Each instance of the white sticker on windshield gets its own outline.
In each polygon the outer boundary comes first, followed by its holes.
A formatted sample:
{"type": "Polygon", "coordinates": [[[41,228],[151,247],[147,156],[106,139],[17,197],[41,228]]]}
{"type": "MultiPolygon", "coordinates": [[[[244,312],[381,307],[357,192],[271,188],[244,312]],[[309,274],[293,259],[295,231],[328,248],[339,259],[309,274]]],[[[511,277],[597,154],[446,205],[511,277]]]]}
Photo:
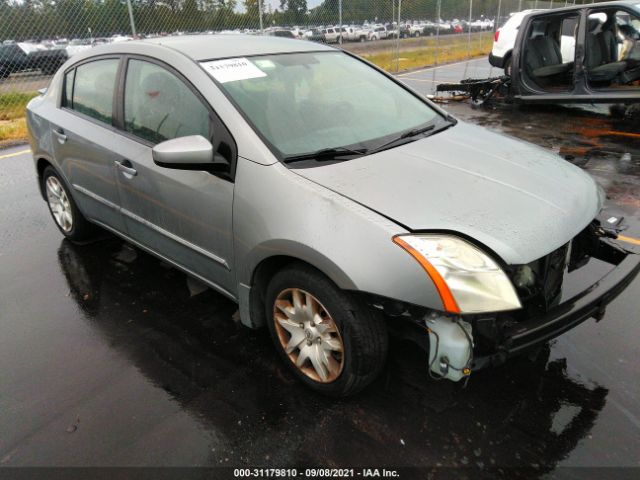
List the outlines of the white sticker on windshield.
{"type": "Polygon", "coordinates": [[[268,75],[257,67],[246,58],[234,58],[207,62],[203,62],[202,65],[208,73],[221,83],[225,83],[234,81],[264,77],[268,75]]]}

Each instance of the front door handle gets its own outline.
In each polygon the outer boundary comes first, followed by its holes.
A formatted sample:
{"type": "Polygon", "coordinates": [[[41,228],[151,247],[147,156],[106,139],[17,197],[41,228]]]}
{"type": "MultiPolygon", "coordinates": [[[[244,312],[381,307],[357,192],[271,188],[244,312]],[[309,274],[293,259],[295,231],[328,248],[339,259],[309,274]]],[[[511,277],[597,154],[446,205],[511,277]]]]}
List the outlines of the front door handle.
{"type": "Polygon", "coordinates": [[[64,130],[60,128],[56,128],[51,131],[56,135],[57,139],[60,144],[64,144],[67,140],[67,136],[64,134],[64,130]]]}
{"type": "Polygon", "coordinates": [[[135,170],[132,166],[131,162],[128,160],[123,160],[121,161],[115,161],[115,164],[118,169],[123,172],[126,177],[128,178],[132,178],[132,177],[137,175],[137,170],[135,170]]]}

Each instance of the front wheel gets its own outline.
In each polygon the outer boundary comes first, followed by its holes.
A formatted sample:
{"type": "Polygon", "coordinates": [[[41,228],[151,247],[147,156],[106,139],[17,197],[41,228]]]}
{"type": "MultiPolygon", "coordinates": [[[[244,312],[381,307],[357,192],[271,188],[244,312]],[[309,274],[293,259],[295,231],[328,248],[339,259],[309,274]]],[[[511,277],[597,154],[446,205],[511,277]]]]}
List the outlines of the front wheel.
{"type": "Polygon", "coordinates": [[[277,350],[299,380],[318,392],[333,396],[346,396],[356,393],[372,382],[378,375],[385,361],[387,350],[387,331],[382,317],[350,293],[340,290],[332,281],[316,270],[303,264],[297,264],[285,268],[276,274],[268,285],[266,297],[266,313],[270,332],[277,350]]]}

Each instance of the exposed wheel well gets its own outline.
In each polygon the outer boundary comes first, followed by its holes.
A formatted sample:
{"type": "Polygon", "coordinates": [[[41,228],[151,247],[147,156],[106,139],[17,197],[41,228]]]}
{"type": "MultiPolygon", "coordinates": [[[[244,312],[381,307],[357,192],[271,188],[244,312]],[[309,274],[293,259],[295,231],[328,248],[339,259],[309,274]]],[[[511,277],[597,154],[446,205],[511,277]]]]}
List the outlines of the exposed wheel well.
{"type": "Polygon", "coordinates": [[[266,325],[265,310],[265,295],[268,284],[271,278],[280,270],[291,264],[296,263],[303,264],[315,269],[324,274],[317,267],[295,257],[283,255],[278,255],[262,260],[254,270],[252,275],[250,299],[250,307],[251,323],[256,326],[262,326],[266,325]]]}
{"type": "Polygon", "coordinates": [[[41,158],[37,160],[36,166],[39,182],[39,184],[40,192],[44,199],[45,195],[44,190],[43,190],[41,181],[45,168],[52,165],[49,161],[43,158],[41,158]]]}

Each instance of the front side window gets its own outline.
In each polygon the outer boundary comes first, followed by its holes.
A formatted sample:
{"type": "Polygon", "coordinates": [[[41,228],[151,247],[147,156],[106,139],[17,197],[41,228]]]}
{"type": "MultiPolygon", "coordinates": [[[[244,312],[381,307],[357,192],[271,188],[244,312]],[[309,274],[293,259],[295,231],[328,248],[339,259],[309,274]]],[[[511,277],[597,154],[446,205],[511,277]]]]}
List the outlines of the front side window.
{"type": "Polygon", "coordinates": [[[217,73],[222,62],[206,62],[203,66],[220,82],[222,87],[255,127],[283,157],[305,154],[327,148],[350,147],[375,148],[390,136],[443,118],[426,103],[371,67],[341,52],[315,52],[260,56],[238,60],[232,67],[235,71],[223,77],[217,73]]]}
{"type": "Polygon", "coordinates": [[[127,70],[124,97],[124,110],[125,130],[154,144],[170,139],[192,135],[201,135],[206,138],[210,139],[210,126],[209,111],[196,95],[176,76],[157,64],[133,59],[129,61],[127,70]]]}
{"type": "MultiPolygon", "coordinates": [[[[119,63],[118,58],[92,61],[81,65],[76,68],[75,79],[73,88],[72,109],[110,125],[112,124],[113,114],[112,108],[116,77],[119,63]]],[[[70,86],[67,82],[67,91],[70,86]]]]}

